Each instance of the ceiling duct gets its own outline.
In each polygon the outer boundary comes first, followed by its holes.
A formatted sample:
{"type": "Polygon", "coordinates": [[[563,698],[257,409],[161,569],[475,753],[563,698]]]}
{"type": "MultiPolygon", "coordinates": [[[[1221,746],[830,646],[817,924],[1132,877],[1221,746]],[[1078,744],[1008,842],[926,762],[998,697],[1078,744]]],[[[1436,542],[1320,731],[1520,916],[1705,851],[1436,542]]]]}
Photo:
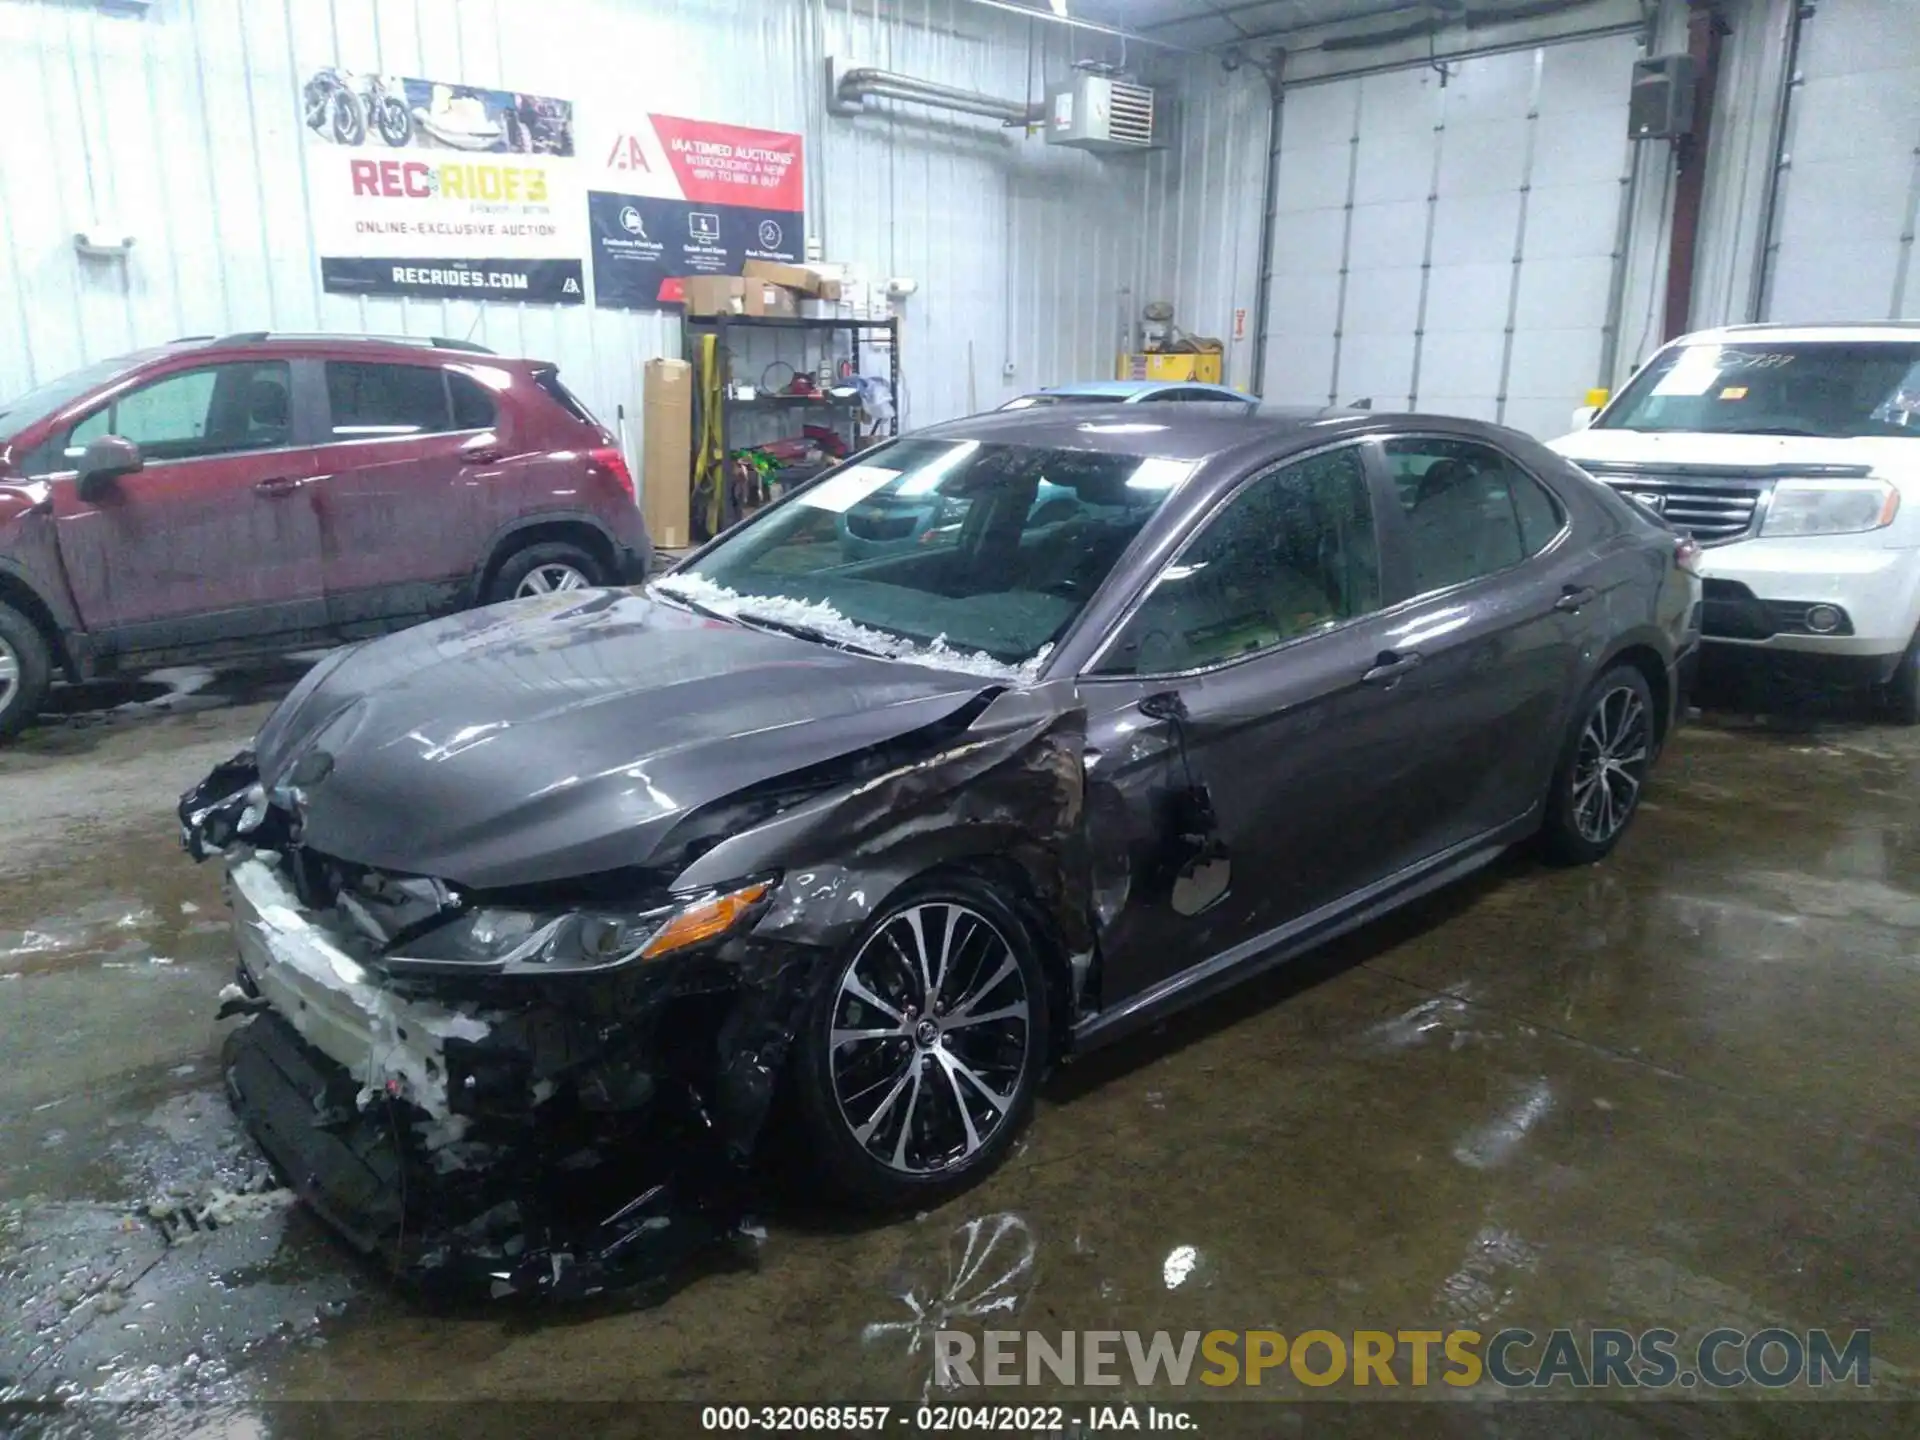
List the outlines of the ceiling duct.
{"type": "Polygon", "coordinates": [[[874,67],[848,67],[829,57],[827,78],[829,110],[837,114],[860,114],[865,108],[865,101],[870,98],[909,102],[996,119],[1010,126],[1038,125],[1044,117],[1042,109],[1026,103],[953,87],[874,67]]]}

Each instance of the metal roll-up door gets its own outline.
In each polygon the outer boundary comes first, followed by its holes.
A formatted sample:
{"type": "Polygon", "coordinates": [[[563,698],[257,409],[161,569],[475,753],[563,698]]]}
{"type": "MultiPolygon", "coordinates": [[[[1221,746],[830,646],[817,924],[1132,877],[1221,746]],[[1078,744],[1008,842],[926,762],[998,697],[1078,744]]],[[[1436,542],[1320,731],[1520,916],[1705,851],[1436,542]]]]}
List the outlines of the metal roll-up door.
{"type": "Polygon", "coordinates": [[[1798,69],[1802,79],[1791,97],[1763,317],[1784,322],[1920,319],[1920,275],[1915,275],[1915,231],[1920,222],[1920,4],[1913,0],[1823,0],[1802,22],[1798,69]]]}
{"type": "Polygon", "coordinates": [[[1284,99],[1263,394],[1273,401],[1327,405],[1370,399],[1378,409],[1408,408],[1496,419],[1540,435],[1559,434],[1587,388],[1599,382],[1629,158],[1626,111],[1637,42],[1630,36],[1612,36],[1467,59],[1445,67],[1406,69],[1290,89],[1284,99]]]}

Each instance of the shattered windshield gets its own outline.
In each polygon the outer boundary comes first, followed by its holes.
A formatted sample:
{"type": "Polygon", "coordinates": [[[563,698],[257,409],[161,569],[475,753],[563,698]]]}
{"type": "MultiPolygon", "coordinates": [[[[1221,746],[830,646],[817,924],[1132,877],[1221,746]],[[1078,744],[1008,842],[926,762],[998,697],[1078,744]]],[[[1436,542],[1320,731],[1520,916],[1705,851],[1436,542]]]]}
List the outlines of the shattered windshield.
{"type": "Polygon", "coordinates": [[[830,474],[693,563],[655,583],[662,595],[740,620],[842,647],[1011,678],[1029,678],[1118,562],[1135,535],[1195,468],[1190,461],[968,441],[910,439],[891,443],[830,474]]]}
{"type": "Polygon", "coordinates": [[[1664,432],[1673,431],[1831,437],[1904,436],[1920,438],[1920,343],[1824,342],[1687,345],[1665,350],[1642,370],[1596,423],[1596,428],[1664,432]]]}

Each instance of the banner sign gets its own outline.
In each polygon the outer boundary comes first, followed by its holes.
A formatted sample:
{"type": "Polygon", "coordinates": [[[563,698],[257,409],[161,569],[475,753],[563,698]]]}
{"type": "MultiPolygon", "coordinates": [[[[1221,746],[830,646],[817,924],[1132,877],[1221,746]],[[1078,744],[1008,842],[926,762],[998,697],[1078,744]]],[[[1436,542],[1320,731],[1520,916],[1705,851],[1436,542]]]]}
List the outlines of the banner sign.
{"type": "Polygon", "coordinates": [[[803,144],[801,136],[661,115],[628,115],[586,154],[591,173],[588,209],[596,305],[619,308],[654,308],[682,301],[681,278],[701,274],[738,274],[748,258],[798,263],[804,252],[803,144]]]}
{"type": "Polygon", "coordinates": [[[330,67],[316,71],[303,87],[309,193],[325,290],[335,293],[584,304],[579,161],[575,159],[573,106],[570,101],[449,82],[357,74],[330,67]]]}

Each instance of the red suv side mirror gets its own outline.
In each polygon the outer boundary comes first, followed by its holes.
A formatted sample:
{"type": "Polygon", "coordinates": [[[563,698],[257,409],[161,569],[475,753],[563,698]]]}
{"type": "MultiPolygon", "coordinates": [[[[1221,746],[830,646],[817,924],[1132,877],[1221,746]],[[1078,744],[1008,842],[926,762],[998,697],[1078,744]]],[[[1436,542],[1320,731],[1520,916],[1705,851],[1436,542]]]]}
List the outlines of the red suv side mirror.
{"type": "Polygon", "coordinates": [[[144,469],[144,457],[138,445],[120,436],[106,435],[95,439],[86,446],[79,464],[76,488],[80,499],[92,503],[107,494],[114,481],[123,476],[144,469]]]}

